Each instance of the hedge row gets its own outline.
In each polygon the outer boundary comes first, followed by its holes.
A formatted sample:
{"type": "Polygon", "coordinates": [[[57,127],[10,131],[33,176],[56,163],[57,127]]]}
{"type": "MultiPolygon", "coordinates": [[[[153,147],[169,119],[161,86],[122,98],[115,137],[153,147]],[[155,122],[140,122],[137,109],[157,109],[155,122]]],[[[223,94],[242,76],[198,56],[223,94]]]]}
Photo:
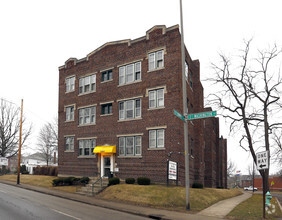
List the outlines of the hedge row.
{"type": "Polygon", "coordinates": [[[56,176],[58,175],[58,167],[54,166],[43,166],[39,167],[40,166],[36,167],[33,170],[33,174],[36,175],[41,175],[56,176]]]}
{"type": "MultiPolygon", "coordinates": [[[[137,179],[137,183],[140,185],[150,185],[150,179],[146,177],[140,177],[138,178],[137,179]]],[[[120,179],[118,177],[114,177],[109,179],[109,183],[108,186],[113,185],[119,184],[120,183],[120,179]]],[[[135,183],[135,179],[133,178],[126,178],[125,180],[126,184],[133,184],[135,183]]]]}
{"type": "Polygon", "coordinates": [[[78,185],[84,185],[88,184],[89,180],[90,180],[89,177],[75,178],[77,177],[59,177],[61,178],[57,178],[53,180],[53,186],[61,186],[78,185]]]}

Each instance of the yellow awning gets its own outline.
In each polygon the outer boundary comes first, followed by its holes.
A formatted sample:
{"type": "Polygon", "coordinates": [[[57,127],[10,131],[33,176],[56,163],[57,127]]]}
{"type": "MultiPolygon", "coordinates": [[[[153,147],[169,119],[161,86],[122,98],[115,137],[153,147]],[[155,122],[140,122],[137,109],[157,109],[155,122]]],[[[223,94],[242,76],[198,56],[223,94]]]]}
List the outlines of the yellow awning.
{"type": "Polygon", "coordinates": [[[96,146],[94,149],[93,153],[116,153],[116,146],[96,146]]]}

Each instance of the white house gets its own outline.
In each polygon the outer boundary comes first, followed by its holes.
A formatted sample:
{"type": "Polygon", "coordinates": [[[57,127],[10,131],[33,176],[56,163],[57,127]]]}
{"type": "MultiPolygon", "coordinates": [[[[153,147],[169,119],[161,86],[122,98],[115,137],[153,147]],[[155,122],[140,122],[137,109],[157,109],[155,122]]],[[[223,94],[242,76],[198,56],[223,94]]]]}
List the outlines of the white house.
{"type": "MultiPolygon", "coordinates": [[[[28,156],[23,156],[21,161],[21,165],[25,165],[27,170],[31,174],[33,174],[33,171],[34,167],[41,166],[46,166],[47,164],[45,159],[44,161],[44,158],[41,153],[35,153],[28,156]]],[[[56,158],[54,157],[53,157],[51,162],[48,163],[48,166],[58,166],[57,160],[53,158],[56,158]]]]}

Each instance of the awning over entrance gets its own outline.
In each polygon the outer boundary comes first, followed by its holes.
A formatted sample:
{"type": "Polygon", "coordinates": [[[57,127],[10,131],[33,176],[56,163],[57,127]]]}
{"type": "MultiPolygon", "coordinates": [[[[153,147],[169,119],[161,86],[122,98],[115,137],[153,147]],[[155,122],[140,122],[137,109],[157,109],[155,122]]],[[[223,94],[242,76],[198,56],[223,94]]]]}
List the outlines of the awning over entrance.
{"type": "Polygon", "coordinates": [[[93,153],[99,153],[97,154],[101,153],[99,154],[104,153],[116,153],[116,146],[96,146],[94,149],[93,153]]]}

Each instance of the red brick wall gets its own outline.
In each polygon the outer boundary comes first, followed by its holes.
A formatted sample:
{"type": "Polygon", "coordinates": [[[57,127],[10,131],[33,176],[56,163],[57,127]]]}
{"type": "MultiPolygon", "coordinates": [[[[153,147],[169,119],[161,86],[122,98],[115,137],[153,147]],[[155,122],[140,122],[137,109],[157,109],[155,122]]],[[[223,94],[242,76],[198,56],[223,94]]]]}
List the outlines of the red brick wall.
{"type": "MultiPolygon", "coordinates": [[[[269,185],[270,191],[275,190],[277,190],[282,191],[282,177],[269,177],[269,185]],[[274,184],[272,187],[271,184],[272,180],[274,183],[274,184]]],[[[262,190],[263,187],[262,178],[255,178],[254,181],[254,186],[256,187],[260,190],[262,190]]]]}

